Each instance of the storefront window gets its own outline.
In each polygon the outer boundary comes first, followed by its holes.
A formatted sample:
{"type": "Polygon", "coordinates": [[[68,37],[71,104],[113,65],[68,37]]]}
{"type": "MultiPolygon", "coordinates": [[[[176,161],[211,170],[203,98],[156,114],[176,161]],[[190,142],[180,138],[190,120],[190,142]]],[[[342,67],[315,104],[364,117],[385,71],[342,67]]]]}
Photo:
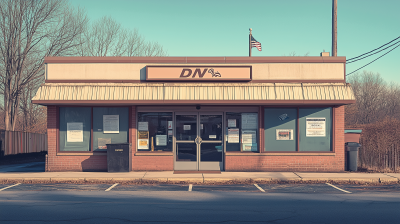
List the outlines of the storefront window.
{"type": "Polygon", "coordinates": [[[144,112],[139,112],[138,115],[137,138],[137,147],[138,151],[172,151],[173,135],[173,124],[172,113],[164,112],[166,113],[144,112]]]}
{"type": "Polygon", "coordinates": [[[59,128],[60,140],[60,151],[90,151],[91,135],[91,107],[60,107],[60,124],[59,128]]]}
{"type": "Polygon", "coordinates": [[[299,111],[300,140],[300,151],[331,151],[331,140],[332,118],[332,108],[328,107],[329,108],[300,108],[299,111]]]}
{"type": "Polygon", "coordinates": [[[264,124],[265,146],[265,151],[296,151],[297,137],[297,108],[265,108],[264,115],[264,124]]]}
{"type": "Polygon", "coordinates": [[[93,139],[94,151],[106,151],[107,148],[106,144],[115,143],[127,143],[129,138],[128,139],[129,127],[129,109],[126,107],[93,107],[93,139]]]}
{"type": "Polygon", "coordinates": [[[306,107],[304,108],[265,108],[264,115],[265,151],[331,151],[332,149],[331,145],[332,115],[332,107],[318,108],[310,108],[306,107]]]}
{"type": "Polygon", "coordinates": [[[242,113],[226,112],[226,151],[258,151],[258,113],[242,113]]]}

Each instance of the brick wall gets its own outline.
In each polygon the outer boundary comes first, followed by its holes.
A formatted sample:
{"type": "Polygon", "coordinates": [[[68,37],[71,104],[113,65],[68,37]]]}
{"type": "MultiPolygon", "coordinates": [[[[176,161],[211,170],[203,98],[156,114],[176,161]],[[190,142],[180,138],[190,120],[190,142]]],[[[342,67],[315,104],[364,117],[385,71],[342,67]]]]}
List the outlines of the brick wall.
{"type": "Polygon", "coordinates": [[[335,156],[309,156],[305,155],[293,156],[292,155],[288,156],[284,155],[270,156],[256,155],[233,156],[226,155],[225,160],[225,171],[302,171],[325,172],[340,172],[344,171],[345,162],[344,159],[344,106],[334,108],[334,133],[335,137],[333,146],[335,150],[335,156]]]}
{"type": "Polygon", "coordinates": [[[173,170],[173,156],[144,156],[140,155],[142,156],[133,156],[132,167],[133,171],[164,171],[173,170]]]}

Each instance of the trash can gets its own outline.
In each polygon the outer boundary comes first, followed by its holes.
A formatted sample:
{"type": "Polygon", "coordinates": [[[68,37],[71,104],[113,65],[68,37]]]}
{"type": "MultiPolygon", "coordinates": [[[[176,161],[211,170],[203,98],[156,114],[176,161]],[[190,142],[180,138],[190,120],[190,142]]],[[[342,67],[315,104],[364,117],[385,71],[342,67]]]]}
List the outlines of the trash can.
{"type": "Polygon", "coordinates": [[[131,169],[131,144],[129,143],[114,143],[112,144],[106,144],[107,146],[107,162],[108,172],[129,172],[131,169]]]}
{"type": "Polygon", "coordinates": [[[347,158],[347,170],[350,171],[357,171],[358,157],[358,151],[360,146],[362,146],[358,143],[354,142],[349,142],[345,143],[347,158]]]}

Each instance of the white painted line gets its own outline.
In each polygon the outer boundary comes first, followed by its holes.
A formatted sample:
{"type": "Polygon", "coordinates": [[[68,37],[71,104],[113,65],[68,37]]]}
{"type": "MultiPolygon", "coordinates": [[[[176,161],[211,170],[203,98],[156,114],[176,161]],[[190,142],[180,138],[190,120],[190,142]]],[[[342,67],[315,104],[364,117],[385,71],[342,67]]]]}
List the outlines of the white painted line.
{"type": "Polygon", "coordinates": [[[22,183],[18,183],[13,185],[0,189],[0,191],[2,191],[12,187],[20,185],[22,183]]]}
{"type": "Polygon", "coordinates": [[[188,191],[192,191],[192,189],[193,185],[191,184],[189,184],[189,186],[188,191]]]}
{"type": "Polygon", "coordinates": [[[353,193],[348,191],[347,191],[333,185],[328,183],[325,183],[328,185],[336,189],[346,193],[353,193]]]}
{"type": "Polygon", "coordinates": [[[256,186],[261,192],[265,192],[265,190],[260,187],[256,184],[253,185],[256,186]]]}
{"type": "Polygon", "coordinates": [[[118,185],[118,183],[116,183],[104,191],[109,191],[114,188],[114,187],[118,185]]]}

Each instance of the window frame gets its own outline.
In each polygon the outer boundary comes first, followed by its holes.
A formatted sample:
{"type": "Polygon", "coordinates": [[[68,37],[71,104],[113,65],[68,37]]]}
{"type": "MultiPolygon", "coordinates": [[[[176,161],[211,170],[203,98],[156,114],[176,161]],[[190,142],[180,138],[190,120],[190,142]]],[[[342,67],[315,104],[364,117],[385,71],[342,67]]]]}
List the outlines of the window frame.
{"type": "MultiPolygon", "coordinates": [[[[238,114],[247,113],[257,113],[257,116],[258,126],[256,129],[257,133],[256,134],[257,147],[257,151],[243,151],[243,149],[240,145],[240,150],[238,151],[228,151],[226,150],[227,144],[228,138],[227,140],[227,135],[228,133],[224,133],[224,153],[230,155],[228,154],[242,153],[246,154],[247,153],[258,153],[262,152],[261,149],[263,146],[261,135],[261,131],[263,130],[261,127],[261,121],[263,116],[260,114],[261,108],[262,107],[257,108],[260,110],[257,111],[253,111],[251,112],[239,109],[235,110],[226,110],[223,112],[224,118],[225,127],[224,128],[224,132],[226,132],[226,131],[228,127],[228,120],[227,113],[240,113],[238,114]]],[[[239,135],[239,145],[243,143],[240,143],[241,137],[240,139],[241,135],[242,128],[240,126],[239,135]]]]}
{"type": "Polygon", "coordinates": [[[99,106],[67,105],[58,105],[60,106],[56,106],[56,129],[57,127],[56,134],[56,151],[57,155],[74,155],[72,154],[81,155],[107,155],[107,150],[101,151],[94,151],[94,147],[93,126],[93,108],[97,107],[101,107],[128,108],[128,142],[132,144],[132,107],[130,106],[109,106],[105,105],[99,106]],[[89,151],[61,151],[60,148],[60,108],[62,107],[87,107],[91,108],[91,125],[90,138],[91,136],[89,151]]]}
{"type": "MultiPolygon", "coordinates": [[[[139,117],[139,113],[171,113],[172,123],[175,124],[175,112],[170,110],[161,110],[163,111],[156,110],[158,111],[152,110],[146,110],[140,111],[142,110],[137,110],[135,116],[136,116],[135,120],[136,122],[135,131],[136,129],[135,138],[136,142],[135,143],[135,153],[142,154],[150,153],[153,154],[172,154],[174,151],[175,137],[173,134],[172,140],[172,147],[171,151],[162,151],[140,150],[139,152],[138,145],[138,129],[139,117]]],[[[175,129],[174,125],[173,128],[173,132],[174,134],[175,129]]]]}
{"type": "Polygon", "coordinates": [[[261,130],[262,134],[261,133],[263,143],[262,146],[261,153],[270,154],[308,154],[312,153],[325,154],[335,154],[335,134],[336,112],[336,108],[339,106],[331,105],[307,105],[303,106],[283,105],[278,106],[274,105],[272,106],[262,106],[262,126],[261,130]],[[265,151],[265,115],[264,117],[265,112],[265,108],[296,108],[297,112],[296,125],[296,151],[265,151]],[[300,119],[299,115],[302,108],[331,108],[331,140],[330,144],[331,150],[329,151],[300,151],[300,119]]]}

